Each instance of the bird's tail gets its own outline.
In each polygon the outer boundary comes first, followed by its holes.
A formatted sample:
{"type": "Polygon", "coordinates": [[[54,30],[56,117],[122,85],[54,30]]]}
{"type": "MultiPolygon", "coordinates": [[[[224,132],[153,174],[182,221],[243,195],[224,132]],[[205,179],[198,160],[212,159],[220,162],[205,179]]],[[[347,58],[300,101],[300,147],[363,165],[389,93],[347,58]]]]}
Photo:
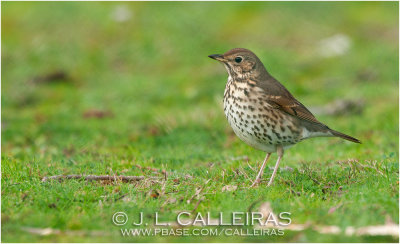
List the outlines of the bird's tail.
{"type": "Polygon", "coordinates": [[[334,130],[330,129],[330,133],[331,132],[333,136],[339,137],[344,139],[350,141],[357,143],[361,143],[361,141],[355,138],[350,136],[334,130]]]}

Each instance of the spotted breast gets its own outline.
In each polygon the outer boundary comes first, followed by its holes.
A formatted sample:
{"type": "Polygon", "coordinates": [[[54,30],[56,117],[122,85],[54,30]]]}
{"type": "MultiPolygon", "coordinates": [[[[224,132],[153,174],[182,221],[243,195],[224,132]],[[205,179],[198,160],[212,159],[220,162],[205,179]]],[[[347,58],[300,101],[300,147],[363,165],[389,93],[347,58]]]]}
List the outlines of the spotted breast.
{"type": "Polygon", "coordinates": [[[237,136],[242,140],[254,148],[268,152],[272,152],[276,151],[276,145],[282,145],[285,149],[302,140],[302,132],[298,130],[297,121],[293,117],[274,108],[265,101],[266,97],[261,88],[257,87],[257,83],[249,79],[233,79],[229,76],[224,95],[224,111],[228,121],[237,136]]]}

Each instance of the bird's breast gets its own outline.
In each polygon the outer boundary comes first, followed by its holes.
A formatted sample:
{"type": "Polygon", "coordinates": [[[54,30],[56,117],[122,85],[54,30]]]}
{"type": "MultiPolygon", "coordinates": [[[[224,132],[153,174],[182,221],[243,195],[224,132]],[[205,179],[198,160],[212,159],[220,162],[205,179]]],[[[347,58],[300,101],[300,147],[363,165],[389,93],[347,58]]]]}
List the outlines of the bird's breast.
{"type": "Polygon", "coordinates": [[[284,118],[285,115],[278,111],[265,101],[265,95],[261,89],[254,84],[256,83],[250,80],[239,82],[229,78],[224,93],[224,112],[229,123],[237,136],[248,144],[260,150],[271,152],[276,150],[276,145],[290,145],[294,143],[294,137],[298,138],[298,134],[294,135],[291,130],[293,127],[290,118],[284,118]]]}

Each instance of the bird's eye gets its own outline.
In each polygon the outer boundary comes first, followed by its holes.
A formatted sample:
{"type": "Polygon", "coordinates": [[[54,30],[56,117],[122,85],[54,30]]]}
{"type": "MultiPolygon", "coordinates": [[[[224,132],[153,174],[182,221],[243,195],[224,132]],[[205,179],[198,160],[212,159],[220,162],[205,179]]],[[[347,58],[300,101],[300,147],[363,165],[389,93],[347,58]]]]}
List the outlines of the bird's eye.
{"type": "Polygon", "coordinates": [[[242,57],[239,57],[239,56],[235,58],[235,62],[238,63],[240,63],[242,61],[242,57]]]}

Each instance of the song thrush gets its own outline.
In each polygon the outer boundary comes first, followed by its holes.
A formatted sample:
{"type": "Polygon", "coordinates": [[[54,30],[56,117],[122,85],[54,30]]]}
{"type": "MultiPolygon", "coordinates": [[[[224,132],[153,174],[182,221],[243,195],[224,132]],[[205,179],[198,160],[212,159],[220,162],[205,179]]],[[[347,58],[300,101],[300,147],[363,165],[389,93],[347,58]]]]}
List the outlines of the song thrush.
{"type": "Polygon", "coordinates": [[[255,54],[249,50],[241,48],[235,48],[223,54],[219,54],[209,55],[210,58],[217,60],[223,63],[229,75],[224,94],[224,111],[229,123],[237,136],[249,145],[255,148],[267,152],[266,156],[258,174],[252,186],[258,184],[261,178],[267,162],[272,152],[277,152],[278,158],[273,172],[268,184],[269,187],[272,184],[280,162],[282,158],[284,150],[305,139],[315,137],[339,137],[357,143],[362,143],[357,139],[332,129],[317,120],[314,116],[305,106],[295,99],[291,93],[280,83],[268,73],[263,64],[255,54]]]}

